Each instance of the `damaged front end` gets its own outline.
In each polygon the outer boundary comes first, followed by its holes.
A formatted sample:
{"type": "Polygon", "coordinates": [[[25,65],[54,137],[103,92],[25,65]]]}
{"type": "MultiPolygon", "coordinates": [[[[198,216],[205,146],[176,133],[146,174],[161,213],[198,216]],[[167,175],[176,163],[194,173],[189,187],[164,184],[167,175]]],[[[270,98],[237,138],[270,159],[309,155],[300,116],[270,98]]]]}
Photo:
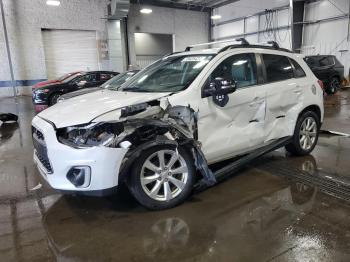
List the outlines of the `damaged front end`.
{"type": "Polygon", "coordinates": [[[197,119],[197,113],[189,106],[173,106],[169,104],[168,100],[164,101],[155,100],[125,107],[120,110],[120,116],[119,120],[114,121],[93,123],[63,128],[57,130],[57,137],[60,142],[75,148],[80,148],[100,146],[129,149],[124,158],[120,173],[120,180],[125,179],[128,171],[135,160],[140,156],[142,152],[150,147],[167,144],[178,147],[180,146],[192,153],[195,166],[200,173],[202,177],[197,184],[200,188],[210,186],[216,183],[215,177],[209,168],[203,152],[201,150],[201,145],[198,140],[197,119]]]}

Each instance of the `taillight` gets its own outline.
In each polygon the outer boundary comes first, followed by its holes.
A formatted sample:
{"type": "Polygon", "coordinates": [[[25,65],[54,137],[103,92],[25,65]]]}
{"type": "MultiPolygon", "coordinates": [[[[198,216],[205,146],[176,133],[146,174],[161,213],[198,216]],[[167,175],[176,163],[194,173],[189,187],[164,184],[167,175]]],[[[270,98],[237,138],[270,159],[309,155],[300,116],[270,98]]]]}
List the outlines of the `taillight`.
{"type": "Polygon", "coordinates": [[[324,85],[322,81],[318,79],[317,81],[319,85],[322,89],[323,91],[324,89],[324,85]]]}

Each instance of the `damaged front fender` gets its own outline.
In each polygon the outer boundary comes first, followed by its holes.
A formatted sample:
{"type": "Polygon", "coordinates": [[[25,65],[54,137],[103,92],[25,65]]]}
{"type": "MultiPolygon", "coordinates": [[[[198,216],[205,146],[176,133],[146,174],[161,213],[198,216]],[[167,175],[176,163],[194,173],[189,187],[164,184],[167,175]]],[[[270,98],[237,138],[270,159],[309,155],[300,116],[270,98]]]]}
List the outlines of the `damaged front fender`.
{"type": "Polygon", "coordinates": [[[148,108],[144,105],[139,107],[134,107],[123,110],[124,124],[124,132],[118,136],[118,144],[127,141],[132,145],[127,155],[123,164],[121,179],[125,179],[127,171],[131,165],[140,155],[143,151],[155,146],[165,145],[163,144],[171,145],[176,147],[181,146],[185,148],[192,153],[195,166],[202,176],[203,179],[200,180],[199,187],[210,186],[216,183],[215,176],[209,168],[205,157],[201,149],[201,145],[198,141],[198,130],[197,125],[198,113],[193,110],[190,106],[171,106],[168,102],[166,107],[157,104],[154,108],[148,108]],[[141,115],[148,117],[140,118],[141,115]],[[135,114],[136,109],[138,112],[135,114]]]}

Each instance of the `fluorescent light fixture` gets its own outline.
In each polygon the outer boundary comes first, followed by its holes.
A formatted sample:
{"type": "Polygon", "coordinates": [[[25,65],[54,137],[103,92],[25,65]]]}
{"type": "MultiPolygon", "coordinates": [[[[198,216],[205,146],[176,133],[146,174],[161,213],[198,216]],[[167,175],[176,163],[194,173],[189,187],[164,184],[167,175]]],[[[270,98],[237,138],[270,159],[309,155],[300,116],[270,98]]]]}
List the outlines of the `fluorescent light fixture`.
{"type": "Polygon", "coordinates": [[[60,1],[58,0],[47,0],[46,3],[48,5],[55,6],[59,6],[60,5],[60,1]]]}
{"type": "Polygon", "coordinates": [[[220,15],[212,15],[211,18],[213,20],[217,20],[222,18],[222,16],[220,15]]]}
{"type": "Polygon", "coordinates": [[[148,8],[143,8],[139,11],[144,14],[148,14],[152,13],[152,9],[148,8]]]}

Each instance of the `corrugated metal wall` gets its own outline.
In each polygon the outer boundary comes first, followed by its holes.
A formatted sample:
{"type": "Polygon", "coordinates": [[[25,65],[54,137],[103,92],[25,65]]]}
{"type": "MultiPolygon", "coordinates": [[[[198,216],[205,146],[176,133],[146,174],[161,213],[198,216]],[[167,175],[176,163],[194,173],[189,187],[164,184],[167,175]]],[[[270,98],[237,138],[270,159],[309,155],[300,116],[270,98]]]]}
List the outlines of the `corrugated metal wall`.
{"type": "Polygon", "coordinates": [[[219,14],[223,17],[219,20],[216,20],[212,25],[212,36],[213,40],[222,40],[230,38],[245,37],[249,42],[256,43],[266,42],[269,40],[273,40],[279,43],[281,47],[291,48],[291,32],[290,28],[291,14],[289,8],[289,1],[287,0],[276,1],[272,0],[259,1],[251,0],[246,0],[244,1],[240,1],[214,9],[212,14],[219,14]],[[273,12],[273,17],[264,13],[265,9],[278,9],[273,12]],[[260,13],[259,16],[255,14],[260,13]]]}
{"type": "MultiPolygon", "coordinates": [[[[336,55],[339,60],[345,67],[345,73],[348,77],[350,65],[350,43],[348,37],[348,26],[349,20],[345,17],[344,19],[322,22],[306,25],[304,25],[302,53],[309,55],[314,54],[331,54],[336,55]]],[[[349,12],[349,0],[339,0],[331,2],[327,1],[322,1],[311,3],[305,5],[305,21],[311,21],[333,17],[341,16],[349,12]]]]}

